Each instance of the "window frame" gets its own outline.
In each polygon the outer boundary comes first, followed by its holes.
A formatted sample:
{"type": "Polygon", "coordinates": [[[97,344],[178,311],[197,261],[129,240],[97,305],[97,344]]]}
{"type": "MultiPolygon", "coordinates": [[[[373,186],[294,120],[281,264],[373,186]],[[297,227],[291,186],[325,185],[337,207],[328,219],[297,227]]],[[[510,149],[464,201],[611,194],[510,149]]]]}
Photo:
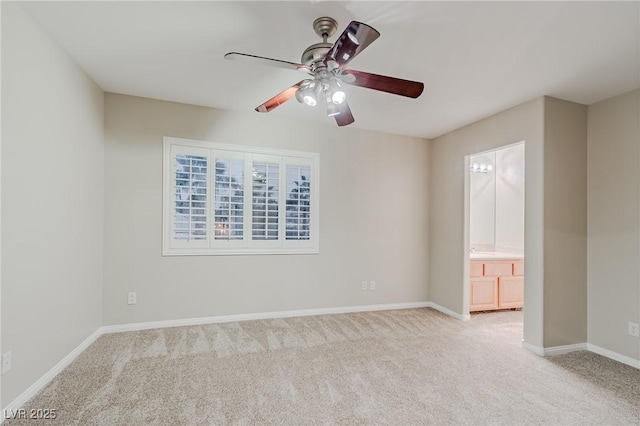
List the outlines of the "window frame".
{"type": "Polygon", "coordinates": [[[163,159],[162,170],[163,174],[162,193],[163,200],[162,215],[162,256],[201,255],[249,255],[272,254],[319,254],[319,157],[318,153],[222,143],[172,137],[163,137],[163,159]],[[175,239],[173,234],[175,194],[172,193],[174,186],[176,173],[174,159],[176,155],[191,155],[192,152],[199,156],[206,152],[207,162],[206,221],[207,225],[206,240],[202,241],[186,242],[175,239]],[[215,218],[215,176],[217,159],[225,159],[224,153],[230,153],[233,158],[244,158],[243,202],[244,208],[242,240],[225,240],[215,239],[213,225],[215,218]],[[257,159],[277,159],[279,164],[278,175],[279,182],[278,195],[278,240],[253,240],[253,181],[252,172],[254,156],[257,159]],[[310,239],[287,239],[286,234],[287,171],[287,165],[310,167],[310,239]]]}

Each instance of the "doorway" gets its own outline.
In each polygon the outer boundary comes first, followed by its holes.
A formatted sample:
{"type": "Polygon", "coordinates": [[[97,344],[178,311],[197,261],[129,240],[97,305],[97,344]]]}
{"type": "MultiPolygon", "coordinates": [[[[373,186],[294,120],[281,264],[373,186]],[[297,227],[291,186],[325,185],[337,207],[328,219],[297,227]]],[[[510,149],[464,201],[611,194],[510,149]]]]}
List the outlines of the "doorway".
{"type": "Polygon", "coordinates": [[[465,234],[464,300],[465,314],[484,312],[498,312],[508,310],[522,310],[524,303],[524,260],[525,234],[524,230],[525,192],[525,145],[523,141],[489,151],[479,152],[465,157],[465,234]]]}

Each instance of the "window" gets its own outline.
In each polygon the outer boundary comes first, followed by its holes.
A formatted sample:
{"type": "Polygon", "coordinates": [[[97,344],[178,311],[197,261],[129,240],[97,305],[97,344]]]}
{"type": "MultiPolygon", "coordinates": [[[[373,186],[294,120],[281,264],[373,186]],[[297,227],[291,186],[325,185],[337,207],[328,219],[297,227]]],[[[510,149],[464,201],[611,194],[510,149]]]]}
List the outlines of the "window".
{"type": "Polygon", "coordinates": [[[318,213],[319,209],[318,184],[318,154],[312,153],[268,149],[164,137],[163,189],[163,255],[184,255],[310,253],[318,253],[318,213]]]}

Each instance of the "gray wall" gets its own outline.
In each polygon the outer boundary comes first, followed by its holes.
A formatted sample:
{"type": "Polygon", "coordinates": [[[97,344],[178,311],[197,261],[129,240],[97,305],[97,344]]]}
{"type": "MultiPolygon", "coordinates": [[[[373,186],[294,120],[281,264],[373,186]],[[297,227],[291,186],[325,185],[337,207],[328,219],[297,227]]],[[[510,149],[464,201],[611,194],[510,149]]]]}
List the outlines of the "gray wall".
{"type": "Polygon", "coordinates": [[[428,301],[428,168],[429,145],[427,140],[337,127],[329,122],[327,126],[283,118],[274,114],[240,113],[106,93],[105,110],[105,246],[104,325],[248,313],[388,303],[428,301]],[[180,137],[218,142],[318,152],[320,156],[320,255],[194,256],[161,257],[162,216],[162,136],[180,137]],[[376,280],[376,291],[361,291],[362,280],[376,280]],[[137,291],[138,305],[126,305],[128,291],[137,291]]]}
{"type": "Polygon", "coordinates": [[[587,282],[586,278],[587,222],[587,106],[545,96],[544,147],[544,330],[544,348],[587,342],[587,282]]]}
{"type": "Polygon", "coordinates": [[[2,349],[13,353],[13,368],[2,377],[2,407],[7,405],[100,327],[102,306],[103,214],[103,134],[103,93],[17,4],[2,2],[2,303],[2,349]]]}
{"type": "Polygon", "coordinates": [[[525,279],[525,324],[524,337],[526,342],[537,347],[542,347],[543,330],[542,326],[543,256],[543,141],[544,98],[538,98],[432,140],[430,160],[430,268],[430,300],[460,314],[468,312],[468,305],[464,306],[466,288],[465,281],[466,261],[465,248],[469,244],[465,239],[465,156],[497,148],[525,140],[525,254],[526,258],[525,279]]]}
{"type": "Polygon", "coordinates": [[[640,339],[627,335],[627,321],[640,323],[640,89],[597,103],[588,107],[588,339],[590,343],[640,361],[640,339]]]}

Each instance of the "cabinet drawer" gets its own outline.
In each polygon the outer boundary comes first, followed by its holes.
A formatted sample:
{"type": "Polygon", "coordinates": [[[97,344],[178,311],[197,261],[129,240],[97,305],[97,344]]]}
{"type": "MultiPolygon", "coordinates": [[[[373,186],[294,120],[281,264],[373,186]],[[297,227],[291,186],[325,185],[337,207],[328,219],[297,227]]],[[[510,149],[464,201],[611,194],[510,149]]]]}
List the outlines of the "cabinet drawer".
{"type": "Polygon", "coordinates": [[[482,277],[483,275],[483,262],[481,261],[471,261],[470,264],[470,276],[473,277],[482,277]]]}
{"type": "Polygon", "coordinates": [[[512,276],[512,262],[503,262],[498,261],[494,262],[484,262],[484,276],[512,276]]]}
{"type": "Polygon", "coordinates": [[[513,264],[513,275],[516,276],[524,276],[524,262],[522,261],[515,261],[513,264]]]}

